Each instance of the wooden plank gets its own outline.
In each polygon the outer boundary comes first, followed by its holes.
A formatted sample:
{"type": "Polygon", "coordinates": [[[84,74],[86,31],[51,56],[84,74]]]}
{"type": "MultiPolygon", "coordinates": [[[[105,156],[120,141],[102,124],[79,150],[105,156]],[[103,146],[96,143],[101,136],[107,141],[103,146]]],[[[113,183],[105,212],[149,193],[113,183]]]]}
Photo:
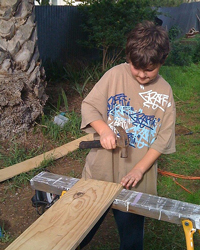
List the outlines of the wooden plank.
{"type": "MultiPolygon", "coordinates": [[[[114,201],[112,205],[113,208],[138,214],[148,217],[176,224],[181,224],[182,219],[189,219],[193,221],[193,224],[196,229],[200,229],[200,205],[193,204],[163,197],[156,196],[138,192],[123,189],[114,201]]],[[[33,189],[56,194],[60,195],[62,190],[67,190],[73,186],[78,180],[78,179],[65,176],[61,175],[57,175],[50,173],[45,172],[41,172],[40,174],[35,176],[30,182],[33,189]]]]}
{"type": "Polygon", "coordinates": [[[88,134],[88,135],[82,137],[66,144],[42,154],[35,157],[22,162],[5,168],[0,170],[0,182],[4,181],[15,176],[24,172],[26,172],[38,167],[44,160],[52,159],[55,160],[60,158],[75,150],[79,148],[79,143],[84,140],[90,140],[94,139],[92,134],[88,134]]]}
{"type": "Polygon", "coordinates": [[[72,250],[76,248],[96,223],[98,220],[109,207],[115,198],[120,192],[123,187],[119,184],[94,180],[90,179],[86,180],[81,179],[60,199],[41,216],[25,231],[12,243],[8,246],[7,250],[14,250],[18,249],[23,250],[31,250],[40,249],[44,250],[59,249],[72,250]]]}

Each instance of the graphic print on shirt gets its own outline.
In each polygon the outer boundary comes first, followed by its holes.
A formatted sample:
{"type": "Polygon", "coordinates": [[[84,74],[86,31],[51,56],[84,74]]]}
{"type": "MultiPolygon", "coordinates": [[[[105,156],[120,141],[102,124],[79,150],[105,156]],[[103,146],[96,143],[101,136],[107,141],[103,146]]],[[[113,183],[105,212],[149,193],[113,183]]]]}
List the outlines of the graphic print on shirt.
{"type": "Polygon", "coordinates": [[[168,108],[169,106],[170,108],[171,104],[172,103],[168,102],[169,96],[164,94],[160,94],[151,90],[148,90],[150,91],[139,93],[139,94],[143,99],[145,102],[144,101],[143,106],[150,107],[152,107],[152,109],[156,109],[158,108],[162,110],[163,112],[165,111],[163,107],[166,103],[168,108]]]}
{"type": "MultiPolygon", "coordinates": [[[[107,110],[108,122],[111,129],[114,129],[114,126],[119,126],[123,127],[126,131],[128,135],[130,142],[130,146],[139,148],[148,147],[153,143],[156,138],[156,133],[157,129],[161,126],[160,118],[157,118],[153,115],[146,115],[142,109],[136,110],[130,106],[130,99],[124,94],[123,93],[113,96],[108,99],[107,110]]],[[[162,101],[161,105],[158,105],[158,101],[154,102],[155,96],[154,92],[154,99],[148,99],[148,103],[145,94],[148,96],[151,92],[145,92],[143,96],[141,92],[139,95],[145,100],[144,105],[152,105],[152,109],[161,108],[163,111],[162,103],[164,104],[167,97],[160,98],[162,101]]]]}

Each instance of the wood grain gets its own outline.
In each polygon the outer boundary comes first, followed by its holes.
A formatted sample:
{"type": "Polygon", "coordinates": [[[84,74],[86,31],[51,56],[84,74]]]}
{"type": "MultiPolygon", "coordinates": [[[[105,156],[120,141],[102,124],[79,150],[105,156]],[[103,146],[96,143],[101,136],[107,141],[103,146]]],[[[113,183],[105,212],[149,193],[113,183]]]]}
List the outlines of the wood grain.
{"type": "Polygon", "coordinates": [[[118,194],[122,191],[122,186],[119,184],[94,180],[90,179],[86,180],[81,179],[63,196],[38,219],[23,233],[12,243],[8,246],[7,250],[37,250],[41,249],[44,250],[59,249],[72,250],[76,248],[95,224],[98,220],[109,207],[118,194]]]}
{"type": "Polygon", "coordinates": [[[92,134],[88,134],[88,135],[82,137],[66,144],[52,150],[40,155],[17,164],[4,168],[0,170],[0,182],[4,181],[17,175],[21,173],[26,172],[38,167],[42,162],[42,161],[50,159],[55,160],[60,158],[75,150],[79,148],[79,143],[82,141],[92,140],[93,136],[92,134]]]}

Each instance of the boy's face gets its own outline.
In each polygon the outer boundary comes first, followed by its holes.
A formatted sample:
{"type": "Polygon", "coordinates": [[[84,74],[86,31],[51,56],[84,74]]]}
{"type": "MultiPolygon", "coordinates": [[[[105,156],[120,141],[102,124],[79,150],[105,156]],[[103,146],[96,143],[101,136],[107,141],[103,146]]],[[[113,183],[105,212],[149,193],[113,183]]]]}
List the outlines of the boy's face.
{"type": "Polygon", "coordinates": [[[146,67],[148,68],[144,70],[142,69],[138,69],[133,66],[131,62],[130,65],[131,72],[133,76],[139,83],[143,85],[147,84],[151,81],[156,78],[159,72],[159,70],[161,66],[162,65],[152,66],[152,65],[148,67],[146,67]]]}

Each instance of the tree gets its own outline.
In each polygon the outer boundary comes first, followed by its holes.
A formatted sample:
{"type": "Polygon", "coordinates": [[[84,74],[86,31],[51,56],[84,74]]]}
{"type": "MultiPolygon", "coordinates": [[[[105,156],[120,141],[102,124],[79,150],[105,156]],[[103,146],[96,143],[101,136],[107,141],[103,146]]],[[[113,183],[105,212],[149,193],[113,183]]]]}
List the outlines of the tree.
{"type": "Polygon", "coordinates": [[[165,7],[174,7],[178,6],[183,3],[186,2],[188,2],[188,0],[150,0],[152,6],[165,7]]]}
{"type": "Polygon", "coordinates": [[[148,0],[86,0],[79,8],[83,18],[82,27],[84,31],[88,34],[88,41],[83,41],[82,44],[86,46],[96,48],[102,51],[102,67],[103,71],[106,68],[107,64],[112,63],[117,60],[124,48],[125,38],[126,34],[139,22],[145,19],[154,20],[156,13],[156,9],[152,9],[148,0]]]}
{"type": "Polygon", "coordinates": [[[47,95],[45,93],[45,88],[46,86],[44,69],[40,65],[38,48],[37,45],[37,39],[36,26],[34,22],[34,0],[1,0],[0,5],[0,17],[1,15],[0,24],[0,138],[4,139],[29,129],[31,125],[43,111],[43,107],[47,99],[47,95]]]}
{"type": "Polygon", "coordinates": [[[51,0],[35,0],[37,1],[39,5],[44,6],[49,6],[50,5],[49,2],[51,0]]]}

